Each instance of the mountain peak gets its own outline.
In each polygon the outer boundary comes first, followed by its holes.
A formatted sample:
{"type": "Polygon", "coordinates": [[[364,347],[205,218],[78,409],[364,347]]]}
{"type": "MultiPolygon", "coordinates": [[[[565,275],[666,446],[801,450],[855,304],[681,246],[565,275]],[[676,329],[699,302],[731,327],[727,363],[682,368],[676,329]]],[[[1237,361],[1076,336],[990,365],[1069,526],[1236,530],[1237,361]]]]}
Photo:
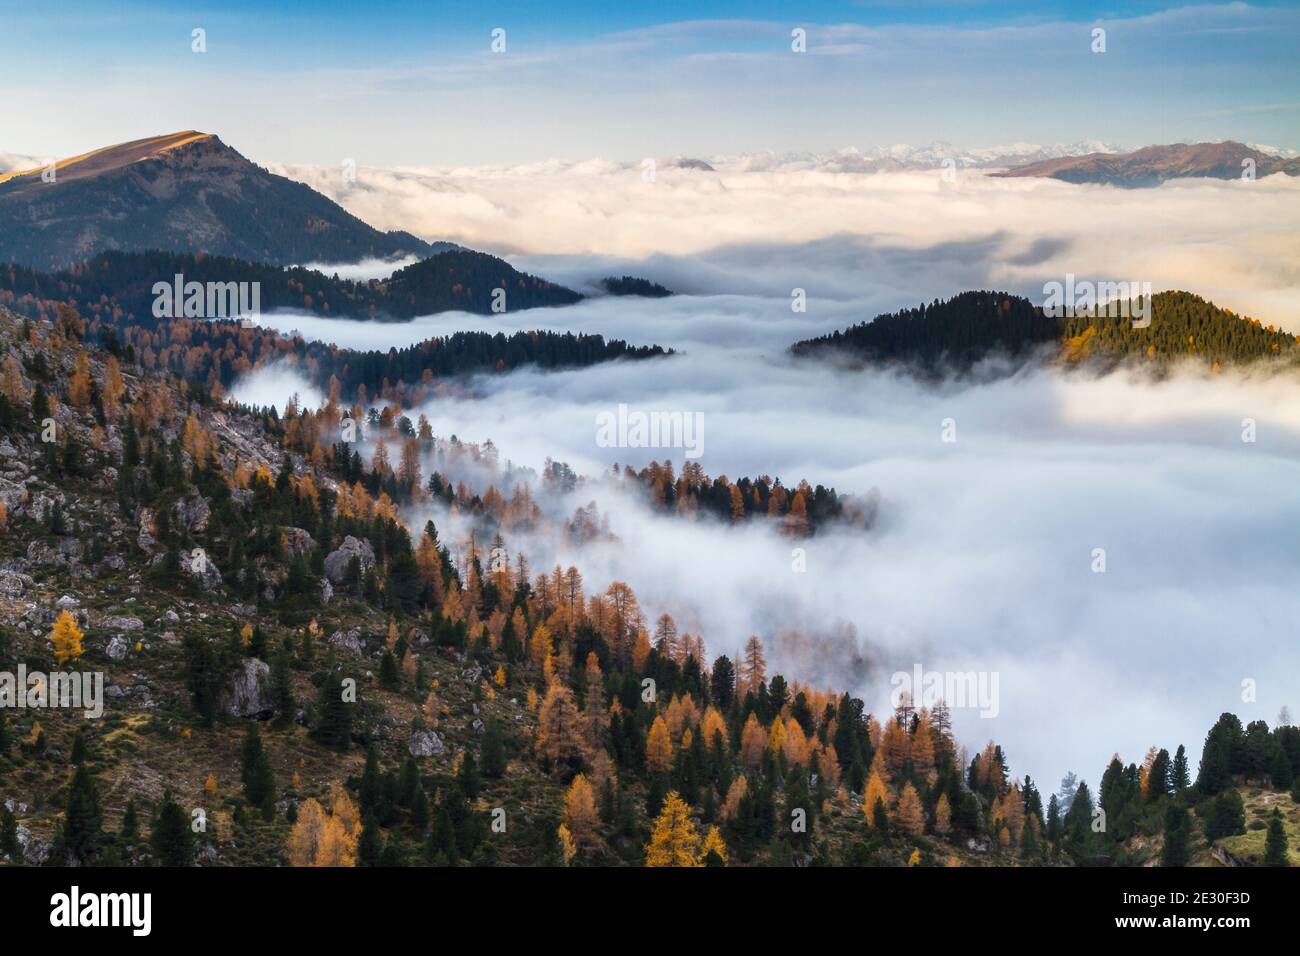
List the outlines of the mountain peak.
{"type": "Polygon", "coordinates": [[[210,133],[187,130],[109,146],[55,163],[56,176],[47,180],[41,167],[0,176],[0,262],[12,261],[40,268],[63,268],[105,250],[205,253],[279,265],[307,262],[340,262],[428,255],[432,247],[415,236],[377,231],[310,187],[268,172],[210,133]]]}
{"type": "MultiPolygon", "coordinates": [[[[80,155],[61,159],[55,162],[56,178],[64,181],[78,179],[100,174],[123,167],[142,160],[161,157],[165,153],[196,142],[210,140],[220,143],[215,135],[194,130],[186,130],[174,133],[145,138],[102,148],[80,155]]],[[[42,166],[0,174],[0,184],[29,176],[38,178],[46,167],[42,166]]]]}

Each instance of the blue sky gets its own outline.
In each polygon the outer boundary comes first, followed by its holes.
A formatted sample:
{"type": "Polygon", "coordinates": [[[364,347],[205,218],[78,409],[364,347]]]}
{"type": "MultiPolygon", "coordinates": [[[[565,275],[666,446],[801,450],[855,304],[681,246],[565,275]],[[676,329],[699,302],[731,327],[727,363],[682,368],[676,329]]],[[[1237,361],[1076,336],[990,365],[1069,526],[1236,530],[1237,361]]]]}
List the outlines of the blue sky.
{"type": "Polygon", "coordinates": [[[816,2],[457,3],[361,2],[169,4],[138,2],[0,3],[0,151],[63,156],[113,142],[185,128],[210,130],[258,161],[336,163],[346,156],[373,165],[525,162],[553,158],[707,155],[762,150],[814,150],[941,140],[964,146],[1104,140],[1132,146],[1187,139],[1238,139],[1300,149],[1300,9],[1293,3],[1178,5],[1159,3],[816,2]],[[790,30],[807,30],[807,54],[790,52],[790,30]],[[1089,50],[1094,26],[1107,29],[1105,54],[1089,50]],[[207,53],[191,53],[192,29],[206,30],[207,53]],[[490,53],[490,33],[506,29],[506,53],[490,53]]]}

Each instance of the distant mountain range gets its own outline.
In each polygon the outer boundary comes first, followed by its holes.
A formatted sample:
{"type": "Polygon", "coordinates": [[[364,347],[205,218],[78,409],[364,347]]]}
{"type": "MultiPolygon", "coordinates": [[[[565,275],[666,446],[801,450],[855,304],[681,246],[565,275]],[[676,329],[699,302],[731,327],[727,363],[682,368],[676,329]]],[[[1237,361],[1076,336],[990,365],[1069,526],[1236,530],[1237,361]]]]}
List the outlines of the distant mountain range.
{"type": "Polygon", "coordinates": [[[1222,308],[1188,292],[1161,292],[1151,296],[1148,326],[1135,328],[1130,317],[1139,311],[1130,307],[1118,315],[1098,315],[1095,310],[1057,317],[1049,315],[1023,297],[995,291],[969,291],[947,300],[926,303],[791,346],[794,355],[833,358],[864,365],[898,365],[932,375],[968,369],[981,360],[998,355],[1016,360],[1016,366],[1040,358],[1066,363],[1110,367],[1129,359],[1162,365],[1188,357],[1215,366],[1269,359],[1300,363],[1300,347],[1293,335],[1222,308]]]}
{"type": "Polygon", "coordinates": [[[271,173],[247,159],[213,135],[191,130],[124,143],[57,162],[51,183],[41,167],[0,174],[0,259],[45,269],[65,268],[104,250],[202,252],[279,265],[307,262],[341,262],[429,255],[431,244],[404,232],[379,232],[306,185],[271,173]]]}
{"type": "Polygon", "coordinates": [[[942,168],[949,160],[958,168],[997,168],[1017,165],[1048,159],[1096,153],[1118,152],[1120,147],[1100,141],[1086,141],[1070,144],[1045,145],[1020,143],[981,148],[964,148],[941,141],[922,146],[899,144],[861,149],[849,147],[825,153],[801,152],[764,152],[712,159],[714,167],[750,171],[782,171],[811,170],[827,172],[867,173],[942,168]]]}
{"type": "Polygon", "coordinates": [[[1226,141],[1218,143],[1179,144],[1150,146],[1129,153],[1095,152],[1085,155],[1046,159],[991,175],[1012,178],[1053,178],[1074,183],[1100,183],[1132,188],[1157,185],[1170,179],[1196,177],[1224,179],[1241,179],[1248,160],[1254,163],[1253,177],[1259,178],[1279,172],[1300,176],[1300,158],[1288,157],[1275,151],[1266,152],[1237,142],[1226,141]]]}

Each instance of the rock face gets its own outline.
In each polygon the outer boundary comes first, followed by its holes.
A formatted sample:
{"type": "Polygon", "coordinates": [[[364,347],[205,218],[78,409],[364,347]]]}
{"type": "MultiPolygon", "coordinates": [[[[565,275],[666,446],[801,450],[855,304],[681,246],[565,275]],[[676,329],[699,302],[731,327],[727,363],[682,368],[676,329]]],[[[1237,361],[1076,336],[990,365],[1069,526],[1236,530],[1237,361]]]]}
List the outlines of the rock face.
{"type": "Polygon", "coordinates": [[[225,711],[232,716],[266,719],[272,716],[275,708],[270,666],[257,658],[246,658],[235,672],[227,689],[223,702],[225,711]]]}
{"type": "Polygon", "coordinates": [[[359,656],[364,654],[365,648],[364,642],[361,637],[361,632],[359,628],[337,631],[328,638],[328,643],[335,648],[347,650],[359,656]]]}
{"type": "Polygon", "coordinates": [[[327,578],[335,585],[343,583],[350,563],[353,557],[359,558],[363,572],[374,566],[375,558],[373,549],[368,542],[348,535],[339,548],[328,555],[324,562],[324,571],[327,578]]]}
{"type": "Polygon", "coordinates": [[[443,754],[445,747],[439,736],[433,731],[425,730],[413,732],[408,741],[408,750],[411,755],[417,757],[424,757],[443,754]]]}
{"type": "Polygon", "coordinates": [[[176,502],[173,509],[173,513],[177,526],[185,528],[192,533],[203,531],[207,526],[210,515],[210,507],[206,498],[195,491],[176,502]]]}
{"type": "Polygon", "coordinates": [[[205,592],[213,592],[222,585],[222,577],[220,571],[215,564],[202,553],[200,549],[196,549],[196,553],[186,557],[182,556],[181,567],[182,571],[187,575],[205,592]]]}

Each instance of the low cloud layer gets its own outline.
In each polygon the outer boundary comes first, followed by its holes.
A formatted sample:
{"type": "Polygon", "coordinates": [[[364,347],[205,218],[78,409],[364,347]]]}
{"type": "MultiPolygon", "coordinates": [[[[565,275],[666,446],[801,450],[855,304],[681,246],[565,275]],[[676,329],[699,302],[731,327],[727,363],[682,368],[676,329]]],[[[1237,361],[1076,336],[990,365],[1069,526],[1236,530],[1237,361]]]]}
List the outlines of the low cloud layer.
{"type": "MultiPolygon", "coordinates": [[[[682,357],[556,373],[524,372],[474,379],[466,397],[440,399],[423,409],[438,435],[496,442],[503,460],[537,469],[548,455],[591,475],[665,456],[655,449],[609,449],[596,446],[596,415],[621,403],[647,410],[703,412],[705,470],[710,474],[778,476],[790,484],[804,477],[857,495],[877,487],[883,496],[881,524],[872,533],[840,531],[797,543],[761,527],[736,528],[653,517],[629,495],[581,491],[565,507],[596,499],[618,542],[572,550],[551,540],[508,541],[541,568],[556,561],[578,564],[591,588],[626,579],[652,614],[668,611],[703,632],[710,654],[734,654],[750,632],[764,636],[774,665],[792,676],[861,693],[878,713],[888,706],[889,675],[897,670],[997,672],[1001,712],[991,720],[970,709],[954,713],[959,737],[973,749],[992,736],[1008,749],[1014,770],[1053,784],[1069,768],[1094,781],[1113,751],[1139,762],[1148,746],[1186,746],[1196,755],[1205,730],[1224,709],[1271,721],[1282,703],[1295,707],[1300,655],[1289,635],[1299,611],[1300,541],[1300,381],[1183,371],[1158,384],[1120,374],[1100,379],[1040,370],[986,384],[950,383],[935,389],[897,375],[848,372],[700,342],[682,357]],[[1258,703],[1242,702],[1241,681],[1258,681],[1258,703]],[[806,548],[807,572],[791,570],[794,546],[806,548]],[[1257,442],[1242,443],[1242,418],[1255,419],[1257,442]],[[955,421],[957,442],[940,441],[943,419],[955,421]],[[1106,573],[1093,573],[1096,547],[1106,549],[1106,573]],[[778,636],[789,627],[808,640],[778,636]]],[[[403,327],[347,324],[352,334],[390,336],[403,327]]]]}
{"type": "MultiPolygon", "coordinates": [[[[672,358],[567,371],[483,376],[423,409],[438,436],[496,443],[502,459],[537,470],[549,456],[588,476],[666,456],[659,450],[599,447],[595,420],[625,403],[630,409],[703,414],[703,468],[712,476],[772,475],[883,496],[879,524],[870,532],[839,530],[796,543],[760,525],[742,528],[653,517],[634,497],[596,487],[555,506],[560,513],[595,499],[618,541],[575,548],[552,537],[507,541],[540,566],[576,563],[592,589],[626,579],[652,615],[667,611],[704,636],[710,654],[735,653],[750,632],[764,636],[773,665],[793,677],[856,692],[882,713],[894,670],[996,672],[1000,694],[997,718],[962,709],[953,714],[961,742],[976,749],[992,736],[1008,750],[1014,773],[1029,773],[1050,789],[1070,769],[1095,782],[1112,753],[1139,762],[1151,744],[1198,753],[1204,733],[1222,710],[1268,720],[1299,699],[1300,652],[1291,637],[1299,611],[1300,379],[1183,369],[1161,381],[1032,369],[1011,377],[923,385],[899,374],[843,371],[789,359],[790,342],[963,289],[997,286],[1041,301],[1043,282],[1065,277],[1129,279],[1196,292],[1228,308],[1298,331],[1300,181],[1277,176],[1258,182],[1181,181],[1142,191],[993,178],[967,171],[948,184],[937,171],[867,175],[720,165],[719,173],[659,167],[654,183],[643,182],[638,164],[556,162],[527,167],[361,172],[346,188],[331,170],[291,170],[370,222],[509,255],[514,265],[586,291],[603,274],[641,274],[684,294],[661,300],[597,297],[572,307],[483,316],[449,312],[401,324],[354,322],[283,313],[263,317],[267,324],[345,346],[385,349],[464,329],[586,331],[679,349],[672,358]],[[791,289],[807,290],[807,312],[791,311],[791,289]],[[806,548],[807,572],[792,570],[792,547],[806,548]],[[1257,681],[1257,700],[1243,701],[1242,681],[1257,681]],[[1242,442],[1243,419],[1253,419],[1257,441],[1242,442]],[[957,442],[941,442],[943,422],[952,420],[957,442]],[[1094,573],[1096,549],[1105,549],[1106,573],[1094,573]]],[[[304,385],[262,373],[235,392],[279,403],[304,385]]]]}
{"type": "Polygon", "coordinates": [[[516,265],[578,288],[603,274],[629,272],[655,279],[682,293],[789,296],[797,286],[815,301],[853,303],[859,319],[972,288],[999,288],[1042,300],[1043,284],[1072,273],[1081,278],[1150,281],[1155,289],[1189,290],[1241,313],[1300,332],[1300,179],[1278,175],[1257,181],[1181,180],[1138,191],[1049,180],[1002,180],[964,169],[949,183],[939,171],[863,174],[815,170],[753,171],[742,161],[722,163],[717,172],[663,167],[646,183],[641,163],[555,161],[527,166],[359,170],[356,183],[344,183],[341,169],[314,167],[279,168],[341,202],[349,211],[383,229],[401,229],[510,256],[516,265]]]}

